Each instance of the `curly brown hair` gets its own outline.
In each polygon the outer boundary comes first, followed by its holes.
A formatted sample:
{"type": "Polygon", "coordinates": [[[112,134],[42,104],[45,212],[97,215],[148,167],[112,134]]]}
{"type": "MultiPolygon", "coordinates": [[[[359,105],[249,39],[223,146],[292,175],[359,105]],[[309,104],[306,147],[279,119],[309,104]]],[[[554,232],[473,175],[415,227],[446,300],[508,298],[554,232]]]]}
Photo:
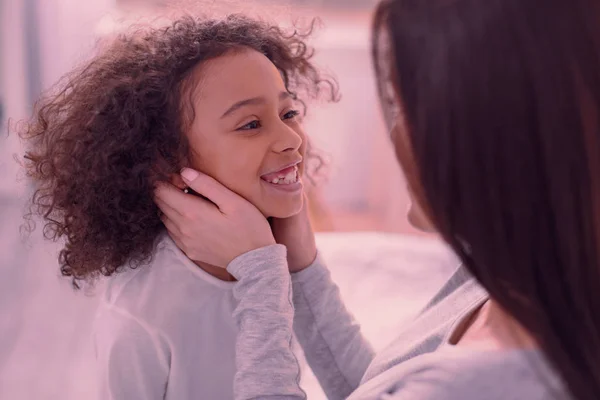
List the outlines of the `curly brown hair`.
{"type": "Polygon", "coordinates": [[[324,93],[332,101],[337,100],[337,83],[318,71],[311,61],[314,52],[304,41],[312,30],[287,32],[277,26],[238,15],[233,15],[220,20],[184,16],[165,27],[145,27],[120,35],[100,54],[65,78],[55,91],[38,102],[32,119],[21,126],[20,135],[30,142],[24,164],[28,175],[36,184],[29,216],[40,214],[44,220],[44,236],[53,240],[64,238],[66,242],[58,257],[62,276],[71,277],[75,288],[102,275],[110,276],[124,266],[135,268],[151,260],[155,242],[164,228],[153,200],[153,189],[158,181],[166,180],[183,167],[188,154],[188,147],[183,133],[193,117],[193,108],[185,95],[192,70],[200,63],[239,48],[251,48],[263,54],[280,70],[287,89],[297,99],[317,98],[324,93]]]}

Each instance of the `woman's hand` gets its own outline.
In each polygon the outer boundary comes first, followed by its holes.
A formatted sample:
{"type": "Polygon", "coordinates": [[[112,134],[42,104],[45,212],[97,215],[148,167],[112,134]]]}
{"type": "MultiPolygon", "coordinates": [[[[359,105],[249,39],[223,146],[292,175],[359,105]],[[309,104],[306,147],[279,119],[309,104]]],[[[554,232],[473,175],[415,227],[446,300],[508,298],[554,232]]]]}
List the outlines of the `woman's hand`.
{"type": "Polygon", "coordinates": [[[182,251],[192,260],[226,268],[233,259],[247,252],[276,243],[268,222],[258,209],[246,200],[231,191],[212,178],[199,172],[187,168],[182,171],[181,176],[186,185],[211,201],[183,193],[178,187],[163,182],[155,189],[155,202],[163,213],[162,219],[171,237],[182,251]]]}
{"type": "Polygon", "coordinates": [[[312,264],[316,257],[317,252],[314,234],[310,221],[308,209],[308,199],[305,194],[301,212],[291,217],[282,219],[273,218],[271,224],[273,234],[277,243],[285,245],[287,249],[288,266],[291,273],[298,272],[304,269],[312,264]]]}

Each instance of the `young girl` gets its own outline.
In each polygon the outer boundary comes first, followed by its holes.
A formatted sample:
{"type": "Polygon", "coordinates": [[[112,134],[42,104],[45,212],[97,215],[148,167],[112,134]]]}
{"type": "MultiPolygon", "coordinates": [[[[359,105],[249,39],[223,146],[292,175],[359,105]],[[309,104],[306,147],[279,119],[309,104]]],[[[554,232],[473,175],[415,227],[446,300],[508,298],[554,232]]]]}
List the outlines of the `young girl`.
{"type": "Polygon", "coordinates": [[[323,78],[310,61],[312,53],[297,32],[289,35],[276,27],[235,15],[222,20],[204,20],[185,17],[164,28],[148,28],[120,36],[92,61],[69,76],[59,92],[44,99],[22,135],[31,142],[26,156],[28,172],[38,186],[33,199],[34,211],[45,217],[45,232],[49,238],[66,240],[59,259],[63,276],[71,277],[76,288],[101,276],[110,277],[98,311],[94,333],[101,399],[232,399],[236,328],[232,315],[236,303],[232,293],[233,279],[227,272],[208,263],[191,261],[166,234],[153,198],[153,189],[187,166],[201,170],[253,204],[265,217],[288,218],[303,208],[303,187],[307,142],[299,122],[296,97],[312,98],[324,92],[333,100],[336,96],[334,83],[323,78]]]}

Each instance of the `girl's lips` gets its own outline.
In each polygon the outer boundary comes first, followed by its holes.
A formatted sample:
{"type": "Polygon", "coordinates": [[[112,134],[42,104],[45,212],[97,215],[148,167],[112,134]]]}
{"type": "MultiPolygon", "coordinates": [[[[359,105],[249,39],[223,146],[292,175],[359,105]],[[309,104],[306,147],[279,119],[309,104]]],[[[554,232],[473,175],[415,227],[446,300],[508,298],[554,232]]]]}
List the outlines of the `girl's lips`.
{"type": "Polygon", "coordinates": [[[300,192],[303,188],[303,184],[302,182],[299,178],[296,182],[289,184],[277,184],[266,181],[262,182],[269,187],[271,189],[281,192],[293,193],[300,192]]]}
{"type": "Polygon", "coordinates": [[[261,179],[271,182],[275,179],[284,177],[289,173],[295,170],[296,169],[296,165],[291,165],[293,166],[286,167],[278,171],[261,176],[261,179]]]}

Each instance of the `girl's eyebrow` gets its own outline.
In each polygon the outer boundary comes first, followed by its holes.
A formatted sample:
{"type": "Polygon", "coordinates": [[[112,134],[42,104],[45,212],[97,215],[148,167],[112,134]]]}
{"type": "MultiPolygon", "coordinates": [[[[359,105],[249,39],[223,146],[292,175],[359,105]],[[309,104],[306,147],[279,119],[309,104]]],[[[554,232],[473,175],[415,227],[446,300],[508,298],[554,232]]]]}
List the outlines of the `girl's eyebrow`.
{"type": "MultiPolygon", "coordinates": [[[[221,117],[221,119],[225,118],[225,117],[239,109],[245,106],[252,105],[265,104],[267,100],[263,97],[254,97],[248,99],[242,100],[232,105],[221,117]]],[[[279,99],[284,100],[293,96],[287,91],[280,92],[279,99]]]]}

